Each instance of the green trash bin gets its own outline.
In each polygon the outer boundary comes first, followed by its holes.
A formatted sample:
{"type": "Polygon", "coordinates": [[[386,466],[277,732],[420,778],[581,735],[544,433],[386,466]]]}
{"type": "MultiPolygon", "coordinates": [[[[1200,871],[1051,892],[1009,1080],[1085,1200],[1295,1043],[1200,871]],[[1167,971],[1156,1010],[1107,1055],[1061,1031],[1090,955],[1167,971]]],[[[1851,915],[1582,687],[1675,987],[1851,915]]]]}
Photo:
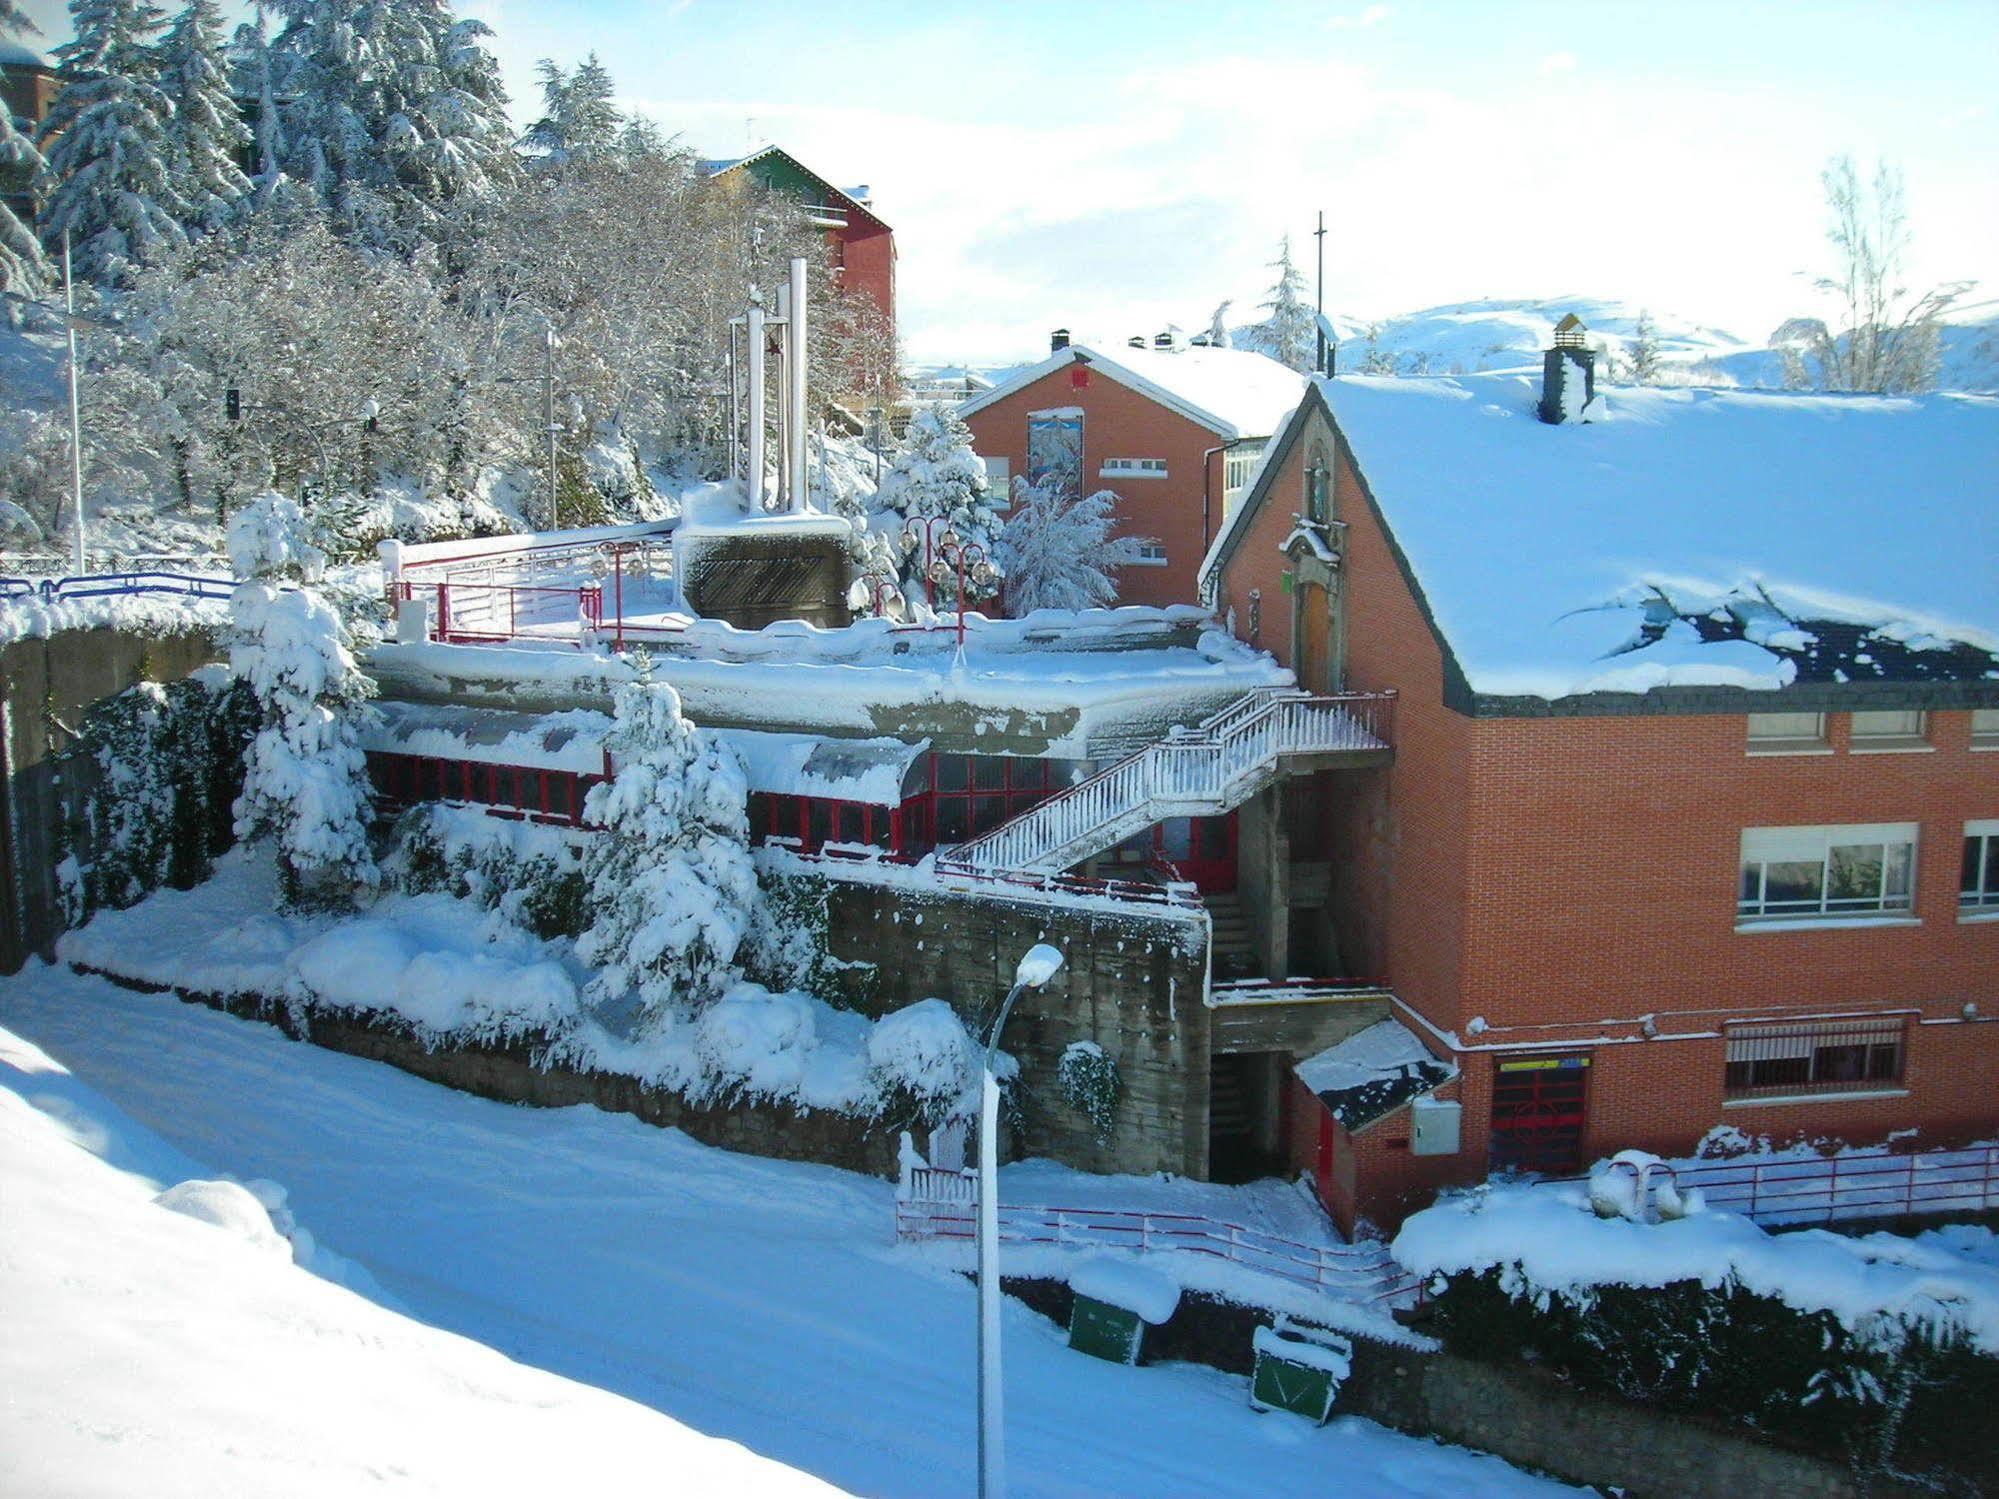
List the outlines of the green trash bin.
{"type": "Polygon", "coordinates": [[[1253,1342],[1255,1359],[1250,1388],[1250,1405],[1258,1411],[1282,1410],[1301,1415],[1323,1425],[1329,1417],[1339,1387],[1351,1369],[1351,1343],[1339,1334],[1280,1317],[1275,1328],[1257,1328],[1253,1342]]]}
{"type": "Polygon", "coordinates": [[[1133,1260],[1093,1257],[1080,1263],[1069,1279],[1074,1297],[1070,1326],[1070,1348],[1119,1364],[1134,1365],[1139,1361],[1145,1325],[1165,1323],[1177,1307],[1181,1288],[1170,1278],[1133,1260]]]}
{"type": "Polygon", "coordinates": [[[1137,1362],[1142,1342],[1144,1323],[1137,1313],[1082,1294],[1075,1294],[1069,1330],[1069,1345],[1072,1349],[1116,1363],[1134,1366],[1137,1362]]]}

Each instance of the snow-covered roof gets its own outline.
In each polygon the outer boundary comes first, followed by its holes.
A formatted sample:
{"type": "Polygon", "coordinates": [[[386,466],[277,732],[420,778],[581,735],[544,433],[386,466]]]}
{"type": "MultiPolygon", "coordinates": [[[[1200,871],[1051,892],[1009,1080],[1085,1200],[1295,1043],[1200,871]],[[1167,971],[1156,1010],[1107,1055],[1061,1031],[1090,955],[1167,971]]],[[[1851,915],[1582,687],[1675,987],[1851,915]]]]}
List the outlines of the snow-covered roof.
{"type": "Polygon", "coordinates": [[[1392,1018],[1373,1024],[1300,1063],[1294,1069],[1300,1081],[1323,1100],[1336,1119],[1350,1130],[1357,1130],[1383,1116],[1408,1099],[1430,1091],[1454,1075],[1454,1068],[1434,1057],[1414,1032],[1392,1018]]]}
{"type": "Polygon", "coordinates": [[[360,737],[363,750],[505,765],[525,766],[601,775],[605,767],[604,741],[612,726],[610,717],[590,709],[573,709],[549,714],[463,706],[385,700],[377,704],[373,721],[363,727],[360,737]]]}
{"type": "Polygon", "coordinates": [[[48,59],[35,49],[16,40],[0,39],[0,66],[35,68],[49,70],[52,66],[48,59]]]}
{"type": "MultiPolygon", "coordinates": [[[[1901,398],[1603,386],[1592,420],[1551,425],[1536,419],[1539,376],[1490,374],[1458,377],[1343,377],[1315,382],[1438,628],[1474,694],[1537,697],[1695,685],[1773,688],[1796,682],[1994,678],[1999,624],[1999,398],[1953,394],[1901,398]]],[[[1216,566],[1246,531],[1259,494],[1254,489],[1218,538],[1203,571],[1216,566]]]]}
{"type": "Polygon", "coordinates": [[[932,743],[926,738],[907,743],[889,737],[841,738],[740,729],[705,730],[736,751],[744,764],[749,791],[817,797],[895,807],[903,800],[905,786],[932,743]]]}
{"type": "Polygon", "coordinates": [[[1108,353],[1073,343],[960,405],[959,416],[968,417],[1080,359],[1093,369],[1228,439],[1269,436],[1298,403],[1306,388],[1306,378],[1264,355],[1247,350],[1192,347],[1171,350],[1124,348],[1108,353]]]}

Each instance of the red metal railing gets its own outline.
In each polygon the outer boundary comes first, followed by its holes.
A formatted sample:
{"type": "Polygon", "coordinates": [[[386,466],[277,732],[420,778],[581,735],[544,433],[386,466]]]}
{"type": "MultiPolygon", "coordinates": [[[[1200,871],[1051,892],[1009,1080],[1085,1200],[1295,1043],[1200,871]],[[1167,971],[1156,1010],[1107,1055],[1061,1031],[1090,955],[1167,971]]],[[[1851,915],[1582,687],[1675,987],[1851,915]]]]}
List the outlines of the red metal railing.
{"type": "MultiPolygon", "coordinates": [[[[1000,1241],[1068,1248],[1114,1248],[1147,1253],[1189,1253],[1220,1260],[1361,1305],[1411,1305],[1418,1299],[1423,1280],[1396,1263],[1385,1244],[1371,1240],[1349,1245],[1311,1245],[1238,1224],[1195,1215],[1069,1207],[1024,1206],[1001,1203],[998,1210],[1000,1241]]],[[[907,1193],[898,1195],[896,1233],[904,1241],[973,1241],[976,1231],[976,1177],[971,1173],[922,1167],[909,1170],[907,1193]]]]}
{"type": "MultiPolygon", "coordinates": [[[[1750,1158],[1673,1166],[1663,1173],[1683,1192],[1698,1188],[1708,1207],[1739,1213],[1759,1223],[1773,1226],[1999,1210],[1999,1145],[1989,1144],[1967,1148],[1916,1153],[1870,1150],[1804,1159],[1750,1158]]],[[[1586,1178],[1559,1179],[1573,1184],[1586,1178]]]]}
{"type": "Polygon", "coordinates": [[[600,630],[603,619],[602,588],[595,582],[569,587],[452,581],[417,581],[405,577],[394,583],[394,596],[400,601],[422,600],[426,606],[426,626],[429,639],[449,643],[496,642],[525,638],[552,639],[583,646],[583,633],[600,630]],[[573,641],[559,631],[559,627],[578,627],[573,641]]]}
{"type": "MultiPolygon", "coordinates": [[[[1099,897],[1186,910],[1201,909],[1198,893],[1191,885],[1166,885],[1143,882],[1024,871],[948,868],[938,867],[936,871],[947,885],[974,885],[1026,892],[1059,893],[1099,897]]],[[[783,848],[792,858],[849,867],[879,865],[908,868],[912,860],[869,846],[831,845],[809,853],[797,847],[794,839],[776,837],[766,840],[766,845],[783,848]]]]}

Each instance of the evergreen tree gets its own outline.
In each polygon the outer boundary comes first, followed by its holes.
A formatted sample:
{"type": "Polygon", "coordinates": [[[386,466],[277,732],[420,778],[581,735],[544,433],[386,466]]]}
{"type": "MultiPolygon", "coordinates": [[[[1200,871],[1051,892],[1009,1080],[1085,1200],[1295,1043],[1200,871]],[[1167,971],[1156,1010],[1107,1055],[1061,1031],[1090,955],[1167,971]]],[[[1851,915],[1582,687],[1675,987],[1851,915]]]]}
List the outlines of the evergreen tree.
{"type": "Polygon", "coordinates": [[[956,569],[932,551],[927,557],[923,522],[935,519],[930,542],[941,548],[947,536],[983,551],[991,576],[976,576],[967,568],[966,593],[971,598],[988,597],[997,591],[1001,565],[999,542],[1004,523],[992,504],[983,461],[974,453],[970,431],[950,409],[932,406],[919,410],[911,420],[905,444],[881,482],[877,502],[903,524],[904,582],[920,582],[927,565],[935,598],[951,596],[956,588],[956,569]]]}
{"type": "MultiPolygon", "coordinates": [[[[38,295],[47,284],[48,267],[33,232],[4,201],[0,201],[0,291],[30,297],[38,295]]],[[[32,140],[16,129],[11,111],[0,105],[0,187],[10,192],[22,187],[32,188],[46,166],[32,140]]],[[[37,30],[12,0],[0,0],[0,42],[37,30]]],[[[12,307],[0,312],[0,325],[14,320],[12,307]]]]}
{"type": "Polygon", "coordinates": [[[158,59],[161,86],[174,107],[169,131],[178,195],[186,206],[185,227],[191,232],[213,232],[229,221],[253,189],[236,156],[252,144],[252,136],[243,122],[230,88],[223,52],[221,14],[217,0],[189,0],[161,40],[158,59]]]}
{"type": "Polygon", "coordinates": [[[551,59],[542,59],[538,69],[543,97],[543,112],[522,137],[521,144],[547,164],[556,167],[602,159],[617,150],[627,123],[613,102],[613,84],[610,74],[594,51],[567,73],[551,59]]]}
{"type": "Polygon", "coordinates": [[[375,686],[355,665],[342,619],[316,592],[294,580],[315,573],[321,556],[304,539],[307,524],[295,501],[271,492],[247,503],[230,524],[227,541],[241,583],[231,599],[229,656],[232,675],[247,684],[259,707],[259,726],[246,751],[244,786],[235,810],[237,836],[245,840],[271,836],[278,848],[281,898],[287,906],[329,908],[351,904],[357,892],[380,882],[366,836],[372,809],[364,755],[358,744],[357,720],[375,686]]]}
{"type": "Polygon", "coordinates": [[[1292,261],[1289,239],[1287,234],[1281,241],[1279,258],[1269,265],[1279,274],[1267,298],[1260,306],[1271,315],[1265,325],[1263,339],[1267,352],[1281,363],[1298,372],[1310,373],[1315,355],[1316,327],[1313,309],[1306,303],[1304,278],[1292,261]]]}
{"type": "Polygon", "coordinates": [[[44,243],[53,249],[69,231],[77,275],[106,284],[124,284],[138,268],[184,248],[186,207],[175,189],[170,123],[174,107],[158,85],[153,40],[162,23],[162,12],[145,0],[71,0],[76,39],[57,49],[59,92],[42,127],[49,189],[40,223],[44,243]]]}
{"type": "Polygon", "coordinates": [[[1661,362],[1656,328],[1647,309],[1641,309],[1637,316],[1627,354],[1631,380],[1638,385],[1651,385],[1657,383],[1661,362]]]}
{"type": "Polygon", "coordinates": [[[619,688],[608,746],[616,766],[616,778],[593,787],[585,804],[586,819],[602,828],[584,853],[590,925],[577,942],[578,957],[600,969],[588,992],[601,1001],[635,994],[647,1021],[690,1012],[716,998],[739,976],[737,957],[752,927],[758,897],[756,877],[749,850],[745,776],[732,752],[699,736],[681,712],[678,694],[642,669],[640,679],[619,688]]]}
{"type": "Polygon", "coordinates": [[[1006,595],[1009,612],[1020,616],[1042,608],[1074,610],[1109,606],[1116,598],[1115,570],[1138,562],[1142,551],[1138,537],[1111,537],[1118,495],[1106,489],[1079,499],[1058,488],[1035,488],[1023,476],[1014,483],[1014,509],[1005,526],[999,549],[1007,580],[1006,595]]]}

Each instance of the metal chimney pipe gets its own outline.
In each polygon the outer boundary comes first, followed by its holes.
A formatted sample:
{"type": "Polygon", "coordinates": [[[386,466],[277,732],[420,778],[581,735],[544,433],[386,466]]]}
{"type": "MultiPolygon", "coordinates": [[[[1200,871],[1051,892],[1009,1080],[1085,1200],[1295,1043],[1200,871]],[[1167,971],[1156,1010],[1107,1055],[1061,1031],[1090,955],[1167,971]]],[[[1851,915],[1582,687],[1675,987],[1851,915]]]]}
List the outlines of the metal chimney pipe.
{"type": "Polygon", "coordinates": [[[748,308],[746,338],[748,355],[746,461],[744,488],[747,509],[753,514],[761,510],[764,484],[765,316],[762,306],[753,304],[748,308]]]}
{"type": "Polygon", "coordinates": [[[806,511],[808,492],[807,394],[808,326],[807,262],[803,257],[791,259],[789,267],[789,315],[787,331],[787,402],[789,410],[788,440],[790,449],[788,466],[790,478],[789,511],[794,514],[806,511]]]}

